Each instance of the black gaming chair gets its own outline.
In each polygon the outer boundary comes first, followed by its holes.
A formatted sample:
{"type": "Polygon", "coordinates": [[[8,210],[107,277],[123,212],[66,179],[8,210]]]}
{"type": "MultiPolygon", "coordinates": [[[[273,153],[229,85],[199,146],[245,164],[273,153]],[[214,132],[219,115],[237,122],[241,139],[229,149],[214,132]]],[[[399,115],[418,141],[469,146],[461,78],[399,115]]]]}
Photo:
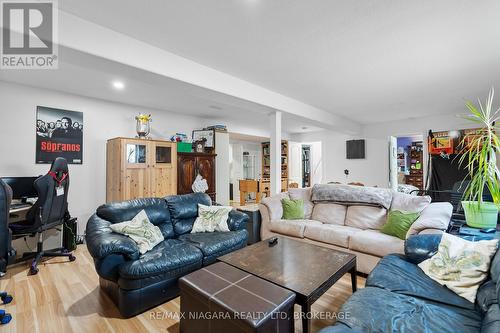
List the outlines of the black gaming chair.
{"type": "Polygon", "coordinates": [[[9,212],[12,199],[12,191],[9,185],[0,179],[0,276],[3,276],[5,274],[7,265],[13,263],[15,259],[15,252],[11,246],[11,232],[8,227],[9,216],[9,212]]]}
{"type": "Polygon", "coordinates": [[[44,231],[58,227],[63,225],[65,219],[69,218],[69,214],[67,208],[67,200],[69,185],[69,175],[67,161],[63,158],[57,158],[52,164],[49,172],[45,175],[40,177],[34,182],[34,186],[38,194],[38,198],[34,205],[30,208],[26,215],[26,220],[19,222],[10,224],[9,227],[12,231],[13,237],[18,238],[38,234],[37,251],[24,253],[22,260],[33,258],[29,273],[33,275],[38,273],[38,265],[43,257],[56,257],[63,256],[68,257],[70,261],[74,261],[76,258],[64,248],[57,248],[45,251],[43,248],[43,237],[44,231]]]}

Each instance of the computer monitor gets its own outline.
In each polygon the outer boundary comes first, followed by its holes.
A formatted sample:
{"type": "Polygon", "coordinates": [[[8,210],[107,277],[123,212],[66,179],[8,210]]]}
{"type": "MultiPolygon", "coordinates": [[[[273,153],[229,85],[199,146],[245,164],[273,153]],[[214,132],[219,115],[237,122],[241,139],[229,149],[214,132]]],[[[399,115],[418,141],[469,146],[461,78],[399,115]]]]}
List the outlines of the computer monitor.
{"type": "Polygon", "coordinates": [[[25,201],[29,198],[35,198],[39,196],[34,186],[34,182],[39,177],[2,177],[2,180],[9,185],[12,189],[13,195],[13,199],[25,201]]]}

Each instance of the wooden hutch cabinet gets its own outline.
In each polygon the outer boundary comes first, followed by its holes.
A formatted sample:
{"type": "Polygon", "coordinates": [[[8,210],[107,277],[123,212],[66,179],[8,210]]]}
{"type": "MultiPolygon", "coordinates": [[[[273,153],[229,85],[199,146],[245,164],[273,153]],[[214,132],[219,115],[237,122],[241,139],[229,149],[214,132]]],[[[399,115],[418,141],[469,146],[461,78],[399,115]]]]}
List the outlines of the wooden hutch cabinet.
{"type": "Polygon", "coordinates": [[[177,148],[176,144],[169,141],[151,140],[127,138],[114,138],[107,141],[107,171],[106,181],[107,185],[106,198],[107,203],[146,197],[162,197],[177,193],[177,148]]]}
{"type": "Polygon", "coordinates": [[[177,175],[178,179],[177,186],[177,194],[183,194],[192,193],[192,185],[198,173],[207,181],[208,185],[207,193],[215,203],[216,188],[215,183],[216,175],[215,162],[216,154],[202,153],[177,153],[177,175]]]}

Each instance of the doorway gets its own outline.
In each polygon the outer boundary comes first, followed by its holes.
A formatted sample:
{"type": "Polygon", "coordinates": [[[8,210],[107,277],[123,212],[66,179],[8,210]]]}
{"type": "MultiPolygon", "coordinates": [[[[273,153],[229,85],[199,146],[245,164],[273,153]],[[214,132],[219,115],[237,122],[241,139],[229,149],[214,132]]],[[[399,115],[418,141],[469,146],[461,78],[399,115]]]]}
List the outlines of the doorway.
{"type": "Polygon", "coordinates": [[[423,135],[401,135],[403,136],[391,137],[390,160],[390,178],[391,188],[409,193],[424,189],[425,184],[424,183],[425,167],[424,160],[424,144],[423,135]]]}

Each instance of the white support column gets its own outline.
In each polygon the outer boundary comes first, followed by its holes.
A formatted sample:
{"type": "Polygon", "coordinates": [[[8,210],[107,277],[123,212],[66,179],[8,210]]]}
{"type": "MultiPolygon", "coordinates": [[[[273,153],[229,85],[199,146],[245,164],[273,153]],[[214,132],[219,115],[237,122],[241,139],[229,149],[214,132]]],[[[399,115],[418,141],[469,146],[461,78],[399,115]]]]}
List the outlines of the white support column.
{"type": "Polygon", "coordinates": [[[271,196],[281,193],[281,141],[282,119],[282,115],[281,111],[277,111],[270,115],[271,120],[270,122],[271,126],[270,149],[270,192],[271,196]]]}

